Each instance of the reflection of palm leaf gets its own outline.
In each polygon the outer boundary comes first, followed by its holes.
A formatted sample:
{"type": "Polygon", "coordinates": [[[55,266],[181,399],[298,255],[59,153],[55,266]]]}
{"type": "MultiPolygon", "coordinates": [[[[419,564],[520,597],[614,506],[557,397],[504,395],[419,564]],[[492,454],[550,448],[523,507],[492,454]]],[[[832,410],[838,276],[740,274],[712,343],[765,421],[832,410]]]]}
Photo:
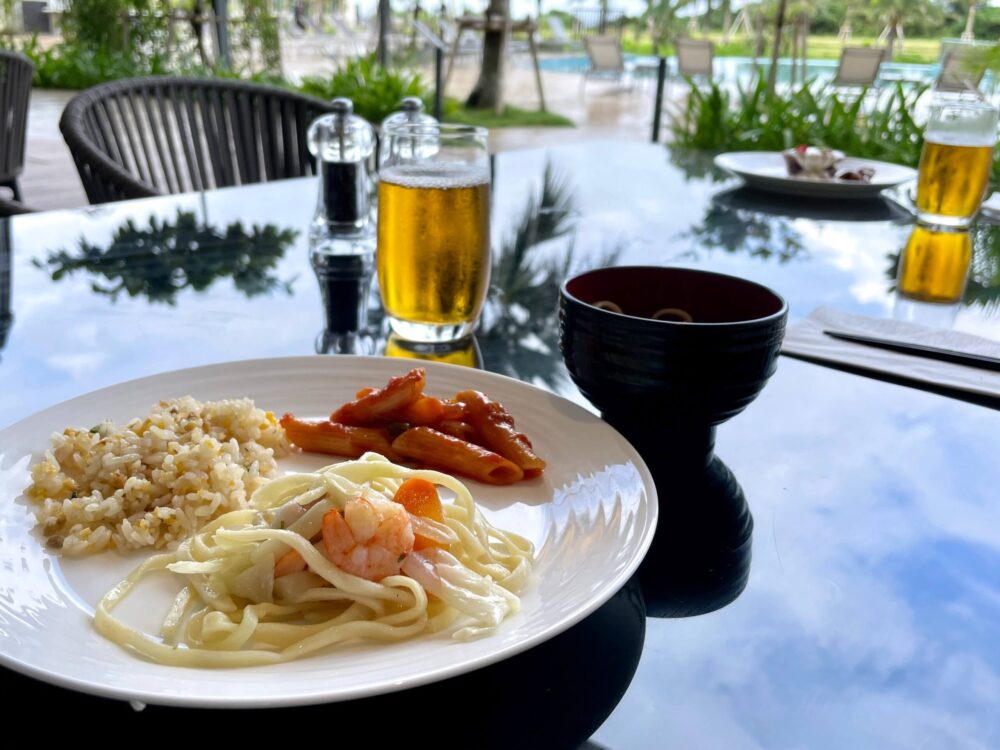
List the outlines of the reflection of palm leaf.
{"type": "Polygon", "coordinates": [[[691,149],[674,147],[667,150],[671,164],[679,168],[684,173],[685,181],[709,179],[713,184],[731,179],[731,175],[715,165],[713,153],[698,149],[691,149]]]}
{"type": "Polygon", "coordinates": [[[504,303],[523,301],[523,296],[531,294],[536,285],[539,269],[534,267],[529,256],[529,251],[540,244],[564,235],[570,231],[572,225],[571,216],[574,196],[567,179],[557,174],[551,164],[547,162],[544,169],[540,194],[531,193],[519,220],[514,226],[514,230],[504,240],[493,273],[504,303]]]}
{"type": "MultiPolygon", "coordinates": [[[[558,300],[560,285],[574,270],[572,241],[560,252],[550,252],[544,257],[539,256],[539,248],[546,243],[567,236],[573,229],[574,194],[568,181],[547,163],[544,170],[540,190],[531,192],[513,230],[503,241],[493,271],[495,284],[481,337],[484,361],[487,367],[529,382],[542,382],[554,387],[559,385],[559,370],[553,367],[553,355],[558,347],[558,300]]],[[[608,253],[599,264],[612,265],[617,257],[617,253],[608,253]]]]}
{"type": "Polygon", "coordinates": [[[255,226],[248,232],[239,222],[231,224],[222,232],[212,226],[200,224],[193,212],[178,211],[176,220],[172,222],[151,218],[147,227],[140,227],[130,219],[116,229],[110,245],[102,248],[81,238],[78,255],[63,250],[51,253],[46,261],[33,260],[37,267],[48,268],[54,282],[81,270],[97,278],[90,284],[94,292],[108,296],[114,301],[123,293],[131,297],[145,297],[150,301],[174,305],[179,292],[187,288],[204,292],[219,278],[231,277],[236,288],[249,298],[281,288],[288,290],[290,281],[279,280],[272,272],[298,233],[293,230],[280,230],[273,225],[255,226]]]}
{"type": "Polygon", "coordinates": [[[788,220],[771,216],[762,217],[753,211],[726,207],[711,203],[701,223],[693,226],[680,237],[696,240],[700,246],[711,251],[719,247],[730,254],[743,253],[767,261],[774,259],[781,264],[805,256],[806,250],[801,237],[788,220]]]}

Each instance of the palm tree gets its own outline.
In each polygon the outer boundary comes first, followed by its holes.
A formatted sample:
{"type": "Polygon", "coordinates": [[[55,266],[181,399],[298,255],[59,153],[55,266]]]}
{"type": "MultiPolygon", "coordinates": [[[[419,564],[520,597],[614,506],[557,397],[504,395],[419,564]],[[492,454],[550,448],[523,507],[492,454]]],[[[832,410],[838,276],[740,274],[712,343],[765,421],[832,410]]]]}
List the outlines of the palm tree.
{"type": "Polygon", "coordinates": [[[648,0],[644,19],[651,35],[654,55],[658,55],[660,47],[682,30],[685,22],[678,14],[681,9],[691,4],[692,0],[648,0]]]}
{"type": "Polygon", "coordinates": [[[961,37],[963,40],[970,41],[974,40],[974,28],[977,0],[970,0],[968,4],[967,18],[965,27],[961,37]]]}
{"type": "Polygon", "coordinates": [[[787,0],[779,0],[775,18],[774,31],[774,38],[768,75],[767,89],[769,93],[774,93],[777,76],[778,61],[780,50],[787,6],[787,0]]]}
{"type": "Polygon", "coordinates": [[[904,24],[913,23],[918,19],[922,19],[926,25],[927,20],[939,20],[943,14],[941,6],[929,0],[873,0],[871,8],[884,24],[882,34],[887,46],[887,55],[891,60],[897,42],[901,37],[904,24]]]}
{"type": "Polygon", "coordinates": [[[506,22],[509,16],[509,0],[490,0],[485,14],[488,19],[503,19],[498,29],[489,24],[484,34],[484,45],[480,76],[466,103],[469,107],[485,108],[501,113],[503,106],[502,92],[506,22]]]}

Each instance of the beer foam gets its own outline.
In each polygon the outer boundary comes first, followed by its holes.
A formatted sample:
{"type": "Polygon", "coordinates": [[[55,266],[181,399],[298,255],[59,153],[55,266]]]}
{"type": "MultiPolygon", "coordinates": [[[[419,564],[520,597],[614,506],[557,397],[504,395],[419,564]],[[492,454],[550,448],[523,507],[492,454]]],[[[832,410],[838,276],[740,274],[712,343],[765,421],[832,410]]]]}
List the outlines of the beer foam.
{"type": "Polygon", "coordinates": [[[379,173],[379,180],[406,188],[421,189],[452,189],[471,188],[489,183],[489,169],[484,166],[468,164],[431,164],[398,165],[385,168],[379,173]]]}
{"type": "Polygon", "coordinates": [[[990,134],[976,133],[966,133],[945,131],[928,131],[923,138],[926,142],[949,146],[982,147],[986,146],[993,147],[995,144],[995,139],[990,134]]]}

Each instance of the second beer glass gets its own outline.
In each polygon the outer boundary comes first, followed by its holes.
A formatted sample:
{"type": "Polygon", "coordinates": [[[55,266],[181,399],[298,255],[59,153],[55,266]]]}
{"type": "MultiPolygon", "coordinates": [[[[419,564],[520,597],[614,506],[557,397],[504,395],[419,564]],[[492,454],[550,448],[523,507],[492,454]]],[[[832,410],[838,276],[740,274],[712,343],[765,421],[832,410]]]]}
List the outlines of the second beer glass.
{"type": "Polygon", "coordinates": [[[486,130],[480,128],[431,124],[399,124],[383,133],[379,189],[377,267],[382,300],[393,331],[405,340],[429,342],[452,341],[471,334],[484,302],[490,276],[489,165],[486,130]]]}
{"type": "Polygon", "coordinates": [[[916,204],[920,222],[941,226],[962,227],[970,225],[982,202],[989,180],[997,137],[997,109],[975,97],[964,96],[957,98],[941,99],[932,103],[930,119],[927,125],[919,167],[916,204]]]}

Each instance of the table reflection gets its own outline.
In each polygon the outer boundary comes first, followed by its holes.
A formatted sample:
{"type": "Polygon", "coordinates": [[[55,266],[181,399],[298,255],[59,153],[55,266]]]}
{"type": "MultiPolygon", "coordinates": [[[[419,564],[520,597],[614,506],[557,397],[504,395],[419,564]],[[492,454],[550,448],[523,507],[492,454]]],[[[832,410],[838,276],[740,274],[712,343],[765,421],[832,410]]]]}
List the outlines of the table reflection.
{"type": "Polygon", "coordinates": [[[972,239],[968,230],[953,230],[916,224],[898,258],[897,290],[901,296],[922,302],[954,305],[961,300],[971,266],[972,252],[972,239]]]}
{"type": "MultiPolygon", "coordinates": [[[[432,746],[444,748],[508,749],[513,748],[573,748],[582,745],[609,717],[633,681],[645,640],[646,614],[641,588],[634,577],[611,599],[578,624],[538,646],[503,661],[457,677],[413,689],[370,698],[334,704],[254,711],[253,726],[309,726],[313,721],[336,728],[337,740],[371,745],[373,736],[395,743],[400,737],[433,736],[432,746]]],[[[205,710],[148,706],[138,713],[122,702],[76,693],[68,704],[65,689],[17,676],[18,698],[25,705],[60,704],[63,718],[102,716],[104,723],[111,719],[118,727],[148,728],[162,722],[204,721],[209,716],[205,710]]],[[[249,734],[245,725],[234,728],[234,738],[249,734]]],[[[386,744],[379,739],[374,746],[386,744]]]]}
{"type": "Polygon", "coordinates": [[[718,192],[712,199],[712,205],[733,211],[754,212],[777,217],[823,221],[870,222],[909,220],[912,215],[896,203],[880,197],[852,200],[828,200],[804,196],[800,197],[773,194],[744,186],[718,192]]]}
{"type": "Polygon", "coordinates": [[[55,282],[80,272],[91,279],[91,291],[109,297],[113,303],[123,294],[132,297],[142,297],[154,303],[176,304],[178,294],[184,290],[206,291],[220,278],[231,278],[236,289],[248,298],[280,290],[290,295],[290,280],[281,278],[273,272],[299,233],[297,229],[281,228],[273,224],[253,225],[248,231],[239,220],[221,228],[199,219],[193,211],[178,210],[175,219],[161,219],[153,215],[144,225],[129,217],[115,229],[109,245],[97,244],[81,238],[76,249],[49,252],[45,259],[34,259],[35,265],[46,270],[55,282]]]}
{"type": "Polygon", "coordinates": [[[385,356],[446,363],[481,369],[483,365],[482,353],[475,337],[471,336],[451,342],[431,343],[410,342],[391,332],[386,339],[384,351],[385,356]]]}

